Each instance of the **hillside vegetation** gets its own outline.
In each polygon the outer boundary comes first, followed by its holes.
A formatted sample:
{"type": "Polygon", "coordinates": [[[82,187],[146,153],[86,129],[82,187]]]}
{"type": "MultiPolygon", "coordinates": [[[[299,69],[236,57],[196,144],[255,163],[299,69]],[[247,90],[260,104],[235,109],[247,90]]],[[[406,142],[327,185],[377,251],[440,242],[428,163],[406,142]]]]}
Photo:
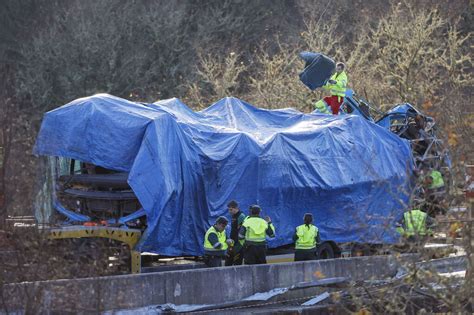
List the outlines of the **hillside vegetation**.
{"type": "Polygon", "coordinates": [[[383,111],[400,102],[409,102],[437,118],[444,130],[458,165],[472,162],[471,139],[473,123],[472,110],[472,6],[469,1],[352,1],[346,0],[302,1],[239,0],[233,1],[59,1],[7,0],[0,3],[0,75],[0,202],[4,215],[32,215],[32,205],[36,192],[42,184],[43,165],[30,154],[43,113],[77,98],[103,92],[133,100],[149,102],[176,96],[195,109],[206,107],[223,97],[232,95],[264,108],[293,107],[303,111],[312,111],[311,103],[323,95],[319,92],[310,93],[297,78],[304,65],[297,55],[299,51],[307,50],[322,52],[348,64],[349,86],[383,111]]]}

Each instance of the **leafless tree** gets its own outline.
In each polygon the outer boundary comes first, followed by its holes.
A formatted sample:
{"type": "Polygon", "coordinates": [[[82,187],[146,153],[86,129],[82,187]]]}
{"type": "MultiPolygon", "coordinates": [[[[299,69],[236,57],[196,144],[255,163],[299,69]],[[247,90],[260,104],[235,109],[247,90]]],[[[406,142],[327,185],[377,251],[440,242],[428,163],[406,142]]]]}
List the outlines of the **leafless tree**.
{"type": "MultiPolygon", "coordinates": [[[[195,109],[201,109],[226,96],[236,96],[257,106],[268,108],[292,107],[304,111],[311,111],[313,102],[325,94],[318,91],[310,93],[298,80],[298,74],[304,67],[297,54],[304,49],[321,52],[347,64],[350,87],[383,111],[400,102],[409,102],[435,118],[450,147],[453,165],[451,184],[454,188],[448,201],[450,205],[468,206],[462,196],[466,165],[474,164],[472,134],[474,125],[472,107],[472,19],[469,15],[469,0],[435,3],[428,0],[396,2],[332,0],[317,2],[301,0],[297,1],[148,1],[128,2],[107,0],[101,1],[59,1],[7,0],[0,4],[0,205],[2,220],[8,214],[33,215],[31,205],[44,179],[37,170],[39,161],[30,154],[43,113],[79,97],[104,92],[131,99],[149,102],[175,96],[181,98],[195,109]]],[[[18,251],[18,265],[8,270],[17,270],[17,281],[101,273],[102,264],[96,264],[90,271],[81,269],[83,265],[72,263],[69,270],[51,270],[58,264],[71,258],[49,255],[54,247],[42,235],[30,234],[12,240],[8,230],[0,238],[18,251]]],[[[374,302],[378,305],[373,311],[401,311],[410,302],[405,290],[427,285],[427,281],[444,282],[442,278],[411,267],[408,271],[408,282],[394,289],[401,298],[393,299],[388,287],[371,296],[358,299],[360,291],[354,291],[352,295],[357,310],[366,309],[374,302]]],[[[463,311],[460,307],[466,296],[473,296],[469,284],[461,290],[452,287],[443,295],[438,292],[430,292],[452,311],[463,311]]],[[[451,215],[448,220],[461,222],[464,228],[465,252],[472,257],[472,223],[451,215]]],[[[74,243],[66,256],[71,256],[81,245],[86,249],[93,245],[74,243]]]]}

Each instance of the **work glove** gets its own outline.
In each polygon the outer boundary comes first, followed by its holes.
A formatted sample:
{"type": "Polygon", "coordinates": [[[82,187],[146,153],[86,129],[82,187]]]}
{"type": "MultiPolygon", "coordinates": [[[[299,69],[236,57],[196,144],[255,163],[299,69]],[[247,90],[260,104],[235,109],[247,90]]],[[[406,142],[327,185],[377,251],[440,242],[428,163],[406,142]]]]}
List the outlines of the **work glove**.
{"type": "Polygon", "coordinates": [[[234,245],[234,241],[231,239],[227,239],[226,242],[228,246],[233,246],[234,245]]]}
{"type": "Polygon", "coordinates": [[[337,82],[338,81],[332,80],[327,81],[331,84],[336,84],[337,82]]]}

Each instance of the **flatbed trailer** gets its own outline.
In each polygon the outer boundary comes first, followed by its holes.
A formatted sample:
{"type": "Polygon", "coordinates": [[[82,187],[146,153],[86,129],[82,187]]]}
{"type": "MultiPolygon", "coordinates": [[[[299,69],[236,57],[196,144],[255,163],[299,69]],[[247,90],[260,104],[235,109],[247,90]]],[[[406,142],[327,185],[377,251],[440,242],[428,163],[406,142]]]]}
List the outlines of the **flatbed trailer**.
{"type": "Polygon", "coordinates": [[[83,238],[105,238],[122,242],[126,244],[130,248],[131,265],[130,267],[131,273],[141,273],[141,253],[135,250],[134,251],[135,246],[139,241],[142,234],[141,230],[135,229],[101,226],[67,226],[65,227],[49,229],[47,232],[49,239],[60,239],[83,238]]]}

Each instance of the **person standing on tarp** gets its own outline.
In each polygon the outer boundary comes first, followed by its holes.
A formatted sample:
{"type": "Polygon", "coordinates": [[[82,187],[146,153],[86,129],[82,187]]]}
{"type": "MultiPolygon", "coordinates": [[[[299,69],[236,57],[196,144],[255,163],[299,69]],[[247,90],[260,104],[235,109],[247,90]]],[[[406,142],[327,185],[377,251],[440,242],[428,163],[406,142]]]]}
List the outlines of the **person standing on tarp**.
{"type": "Polygon", "coordinates": [[[329,107],[334,115],[338,115],[340,107],[344,99],[345,94],[348,81],[347,75],[345,71],[345,64],[339,61],[336,65],[336,72],[332,75],[328,81],[323,87],[323,89],[328,90],[331,94],[331,96],[326,97],[319,101],[314,104],[314,107],[320,111],[329,114],[329,110],[325,108],[329,107]]]}
{"type": "Polygon", "coordinates": [[[261,208],[257,205],[252,205],[250,208],[250,216],[245,219],[239,231],[239,239],[245,240],[244,251],[244,260],[245,264],[266,264],[266,255],[267,247],[266,236],[273,237],[275,236],[275,229],[269,216],[265,217],[265,220],[260,217],[261,208]]]}
{"type": "Polygon", "coordinates": [[[205,264],[209,267],[222,267],[222,260],[226,255],[227,250],[229,246],[233,243],[231,239],[227,239],[225,229],[228,223],[228,219],[220,215],[217,219],[214,225],[209,228],[206,233],[204,239],[204,260],[205,264]]]}
{"type": "Polygon", "coordinates": [[[243,261],[243,247],[245,240],[239,240],[238,234],[241,227],[246,217],[246,216],[239,208],[238,204],[235,200],[231,200],[227,205],[229,213],[232,215],[231,222],[231,228],[230,237],[233,241],[233,246],[229,247],[226,258],[225,265],[227,266],[238,265],[242,265],[243,261]]]}
{"type": "Polygon", "coordinates": [[[312,224],[313,220],[313,215],[310,213],[306,213],[303,219],[305,223],[297,227],[293,239],[295,242],[295,252],[294,261],[302,261],[313,260],[317,259],[316,251],[316,247],[320,242],[319,230],[316,226],[312,224]]]}

